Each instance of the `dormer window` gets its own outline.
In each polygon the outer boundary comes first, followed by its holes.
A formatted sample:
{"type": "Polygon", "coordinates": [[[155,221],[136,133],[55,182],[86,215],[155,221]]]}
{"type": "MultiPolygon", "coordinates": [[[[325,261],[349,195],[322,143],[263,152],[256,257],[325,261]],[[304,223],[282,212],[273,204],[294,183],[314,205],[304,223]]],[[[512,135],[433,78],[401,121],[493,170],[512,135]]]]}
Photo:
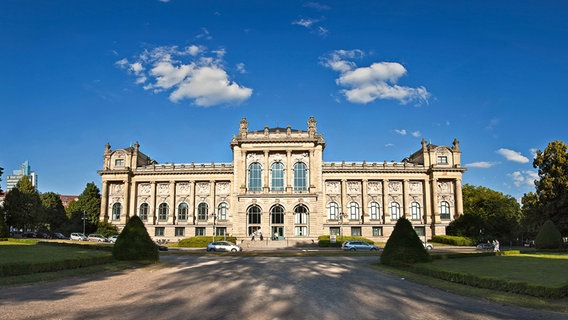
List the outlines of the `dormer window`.
{"type": "Polygon", "coordinates": [[[440,164],[448,164],[448,160],[447,156],[438,156],[438,160],[437,163],[440,164]]]}
{"type": "Polygon", "coordinates": [[[124,159],[115,159],[115,166],[118,167],[123,167],[124,165],[124,159]]]}

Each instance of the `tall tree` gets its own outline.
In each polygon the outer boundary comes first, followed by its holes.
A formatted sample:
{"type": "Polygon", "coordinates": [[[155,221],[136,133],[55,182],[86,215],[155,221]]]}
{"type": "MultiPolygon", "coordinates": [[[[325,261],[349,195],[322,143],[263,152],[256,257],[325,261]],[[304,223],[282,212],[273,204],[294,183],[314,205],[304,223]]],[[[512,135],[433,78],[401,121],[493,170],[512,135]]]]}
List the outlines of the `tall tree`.
{"type": "Polygon", "coordinates": [[[70,203],[67,212],[71,224],[75,226],[83,223],[83,214],[86,218],[85,225],[86,233],[94,232],[97,228],[100,214],[101,198],[100,190],[98,188],[93,182],[87,184],[83,192],[78,196],[78,200],[70,203]]]}
{"type": "Polygon", "coordinates": [[[51,232],[59,229],[68,219],[63,204],[59,195],[53,192],[48,192],[40,195],[40,197],[44,211],[45,223],[49,224],[51,232]]]}
{"type": "Polygon", "coordinates": [[[20,179],[16,185],[16,187],[8,192],[5,199],[4,207],[6,214],[7,224],[15,227],[19,229],[35,229],[42,221],[42,216],[43,212],[39,195],[34,186],[33,186],[26,175],[20,179]]]}
{"type": "Polygon", "coordinates": [[[522,212],[519,204],[514,197],[480,186],[474,186],[467,184],[463,188],[464,214],[450,224],[447,230],[448,234],[455,235],[465,236],[480,240],[486,240],[494,238],[507,239],[512,239],[516,238],[519,228],[519,224],[522,217],[522,212]]]}
{"type": "MultiPolygon", "coordinates": [[[[4,168],[0,167],[0,183],[2,180],[1,178],[3,174],[3,169],[4,168]]],[[[1,193],[3,192],[1,188],[1,183],[0,185],[0,193],[1,193]]]]}
{"type": "Polygon", "coordinates": [[[535,158],[533,162],[533,167],[538,169],[538,174],[540,179],[535,182],[536,190],[538,197],[538,210],[532,213],[542,215],[540,220],[544,221],[551,219],[563,235],[568,235],[568,155],[567,151],[568,147],[564,142],[558,141],[554,141],[549,143],[543,152],[538,150],[535,158]]]}

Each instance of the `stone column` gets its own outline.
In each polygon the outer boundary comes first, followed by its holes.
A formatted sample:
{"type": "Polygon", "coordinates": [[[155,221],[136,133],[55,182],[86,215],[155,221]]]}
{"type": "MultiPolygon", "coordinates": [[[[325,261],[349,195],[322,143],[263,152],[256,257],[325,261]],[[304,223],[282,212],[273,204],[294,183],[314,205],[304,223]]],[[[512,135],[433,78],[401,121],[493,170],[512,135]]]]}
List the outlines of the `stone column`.
{"type": "Polygon", "coordinates": [[[403,201],[402,212],[402,216],[405,217],[410,220],[412,218],[409,216],[410,212],[410,208],[409,189],[409,180],[404,178],[403,183],[403,201]]]}
{"type": "Polygon", "coordinates": [[[459,216],[463,215],[463,202],[462,187],[462,183],[461,179],[456,179],[455,184],[455,197],[456,205],[454,219],[458,218],[459,216]]]}
{"type": "Polygon", "coordinates": [[[123,216],[122,213],[120,219],[121,224],[126,224],[128,221],[130,210],[130,191],[131,185],[129,181],[129,179],[125,179],[124,181],[123,179],[123,186],[124,212],[123,216]]]}
{"type": "Polygon", "coordinates": [[[383,223],[386,224],[391,224],[390,217],[389,205],[388,196],[388,185],[389,181],[390,180],[387,179],[383,180],[383,208],[382,206],[383,212],[383,223]]]}
{"type": "Polygon", "coordinates": [[[438,222],[440,221],[439,217],[438,196],[438,182],[436,178],[432,177],[430,180],[430,186],[432,191],[431,202],[432,213],[431,216],[431,222],[433,226],[438,222]]]}
{"type": "Polygon", "coordinates": [[[109,221],[108,204],[109,185],[108,181],[103,181],[102,186],[101,210],[100,215],[100,221],[108,222],[109,221]]]}
{"type": "Polygon", "coordinates": [[[129,185],[130,200],[130,204],[129,217],[131,217],[135,215],[137,215],[137,198],[138,190],[137,192],[138,184],[138,183],[131,181],[129,185]]]}
{"type": "Polygon", "coordinates": [[[269,192],[270,188],[269,179],[269,169],[270,171],[269,164],[269,153],[266,149],[264,152],[264,164],[262,172],[263,187],[262,188],[263,192],[269,192]]]}
{"type": "Polygon", "coordinates": [[[169,202],[168,204],[170,208],[170,215],[168,218],[168,224],[176,224],[176,199],[175,190],[176,186],[175,184],[175,180],[170,180],[169,183],[169,202]]]}
{"type": "Polygon", "coordinates": [[[285,189],[287,193],[291,193],[293,189],[293,171],[291,167],[292,166],[291,161],[292,154],[291,150],[286,150],[286,157],[285,178],[285,189]]]}
{"type": "Polygon", "coordinates": [[[365,225],[365,222],[370,220],[370,216],[365,215],[368,213],[367,207],[368,209],[368,196],[367,192],[368,180],[363,178],[362,183],[362,191],[361,189],[362,194],[361,215],[361,223],[365,225]]]}
{"type": "Polygon", "coordinates": [[[151,218],[152,223],[154,226],[157,222],[157,212],[158,208],[156,206],[156,194],[157,190],[156,185],[156,181],[152,181],[151,184],[151,188],[150,205],[152,217],[151,218]]]}
{"type": "Polygon", "coordinates": [[[423,220],[426,225],[428,225],[431,219],[430,220],[430,215],[431,215],[433,211],[431,205],[432,205],[431,196],[431,192],[430,194],[431,187],[428,180],[427,179],[422,182],[423,184],[423,188],[424,192],[423,196],[424,202],[423,211],[424,209],[423,216],[423,220]]]}

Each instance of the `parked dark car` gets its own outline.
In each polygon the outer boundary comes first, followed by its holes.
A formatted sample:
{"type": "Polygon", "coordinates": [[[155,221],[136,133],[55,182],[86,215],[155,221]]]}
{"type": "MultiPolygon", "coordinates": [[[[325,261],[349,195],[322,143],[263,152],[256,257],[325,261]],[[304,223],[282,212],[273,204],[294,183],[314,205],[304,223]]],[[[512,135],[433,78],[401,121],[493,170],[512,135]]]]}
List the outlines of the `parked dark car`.
{"type": "Polygon", "coordinates": [[[53,233],[51,236],[52,239],[59,239],[64,240],[69,238],[67,237],[66,237],[61,233],[55,232],[57,233],[53,233]]]}

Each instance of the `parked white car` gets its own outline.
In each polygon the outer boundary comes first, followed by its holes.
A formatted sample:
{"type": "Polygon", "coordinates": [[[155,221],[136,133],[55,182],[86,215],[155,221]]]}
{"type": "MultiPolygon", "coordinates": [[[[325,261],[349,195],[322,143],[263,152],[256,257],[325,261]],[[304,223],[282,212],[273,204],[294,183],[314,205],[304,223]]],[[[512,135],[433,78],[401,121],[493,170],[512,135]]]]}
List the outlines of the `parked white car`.
{"type": "Polygon", "coordinates": [[[118,235],[113,235],[109,237],[108,240],[111,243],[115,243],[117,239],[120,236],[118,235]]]}
{"type": "Polygon", "coordinates": [[[70,240],[81,241],[87,241],[87,236],[85,234],[81,233],[71,233],[70,238],[70,240]]]}
{"type": "Polygon", "coordinates": [[[99,234],[89,234],[88,239],[88,241],[105,242],[109,242],[109,240],[105,237],[99,234]]]}

